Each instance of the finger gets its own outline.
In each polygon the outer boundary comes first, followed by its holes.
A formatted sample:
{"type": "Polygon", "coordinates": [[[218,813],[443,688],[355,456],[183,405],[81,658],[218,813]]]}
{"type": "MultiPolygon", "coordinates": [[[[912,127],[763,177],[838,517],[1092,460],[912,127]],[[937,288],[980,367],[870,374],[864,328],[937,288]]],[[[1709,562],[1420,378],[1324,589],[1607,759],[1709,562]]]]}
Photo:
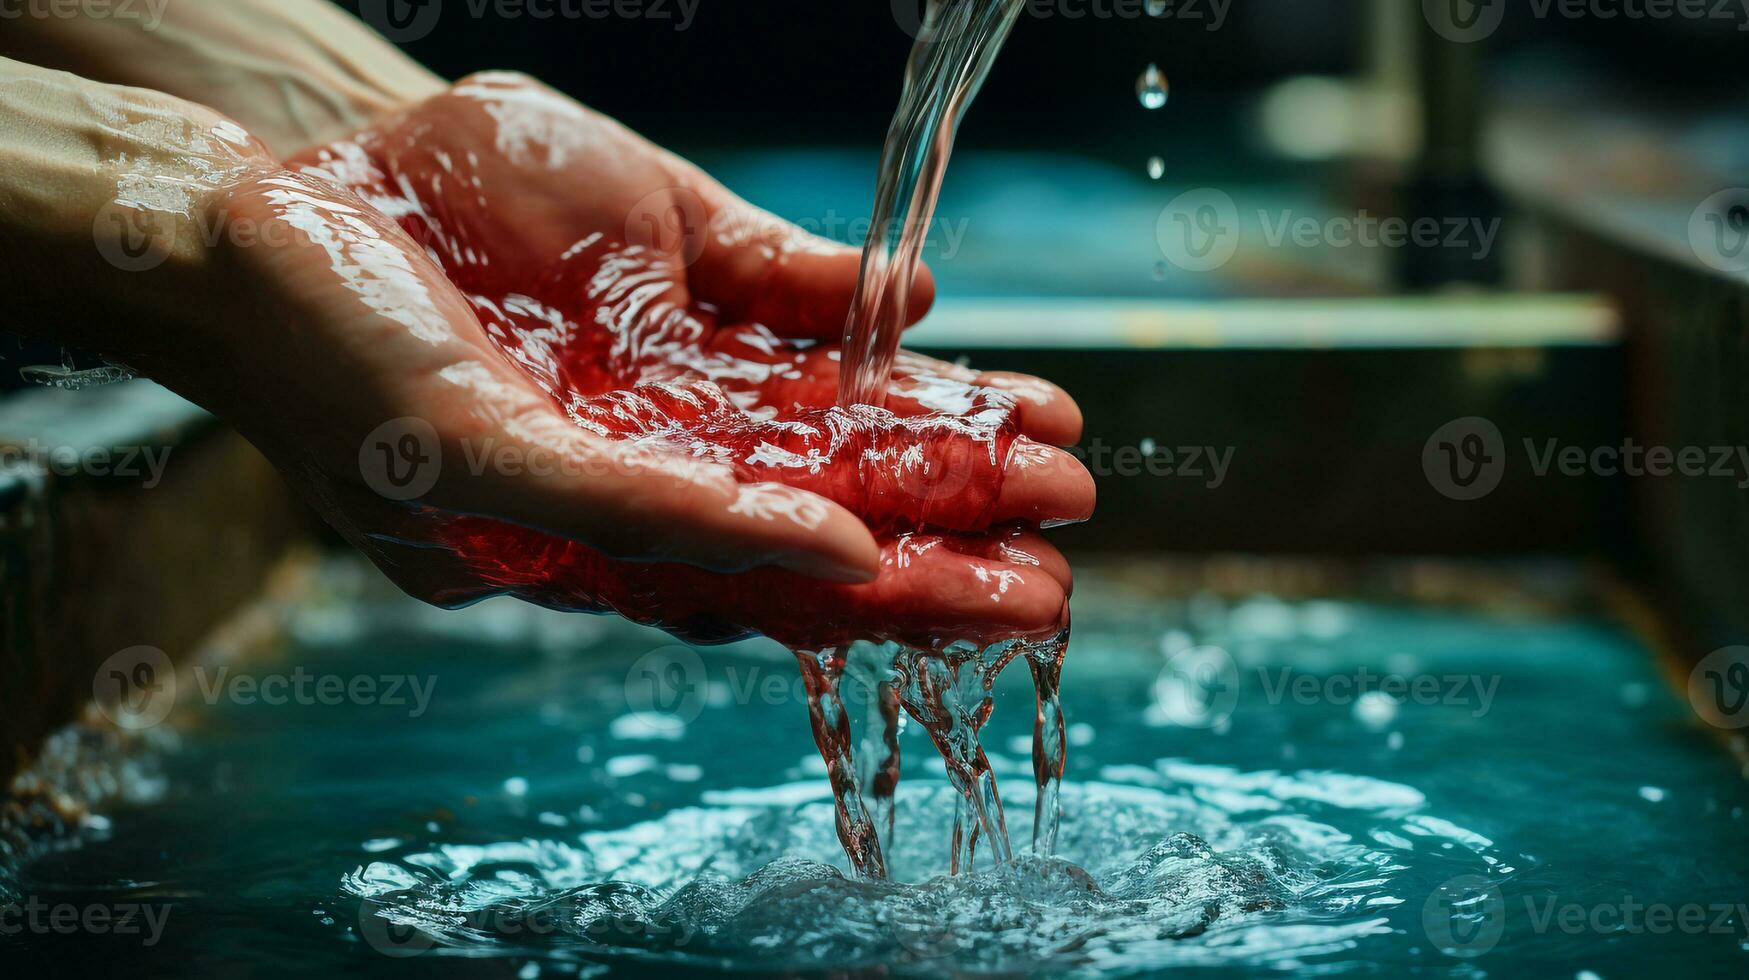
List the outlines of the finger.
{"type": "MultiPolygon", "coordinates": [[[[843,337],[861,267],[861,250],[814,235],[783,219],[748,204],[701,173],[696,186],[708,215],[708,232],[696,263],[689,270],[688,279],[695,296],[720,308],[725,322],[762,323],[780,336],[837,341],[843,337]]],[[[906,327],[920,320],[934,303],[935,283],[927,265],[919,263],[907,306],[906,327]]]]}
{"type": "Polygon", "coordinates": [[[1067,596],[1057,577],[1038,567],[955,550],[954,539],[923,535],[902,536],[883,550],[883,574],[873,584],[841,588],[851,595],[855,610],[873,623],[890,622],[913,641],[932,639],[951,630],[973,633],[991,641],[1048,630],[1060,620],[1067,596]]]}
{"type": "Polygon", "coordinates": [[[419,501],[451,512],[496,518],[575,540],[617,558],[679,562],[719,571],[738,571],[768,565],[838,581],[867,581],[875,572],[878,550],[865,524],[842,507],[816,495],[755,480],[738,482],[728,466],[696,458],[659,438],[629,438],[583,415],[599,432],[578,425],[512,367],[501,362],[471,362],[441,371],[438,387],[430,393],[440,425],[430,427],[439,445],[428,455],[440,461],[436,481],[419,501]]]}
{"type": "Polygon", "coordinates": [[[499,503],[480,512],[577,540],[618,559],[683,563],[718,572],[740,572],[769,565],[832,581],[865,582],[875,575],[879,549],[865,524],[845,508],[817,494],[772,482],[738,483],[725,468],[657,454],[635,459],[617,445],[606,447],[578,473],[609,473],[608,477],[541,477],[517,480],[513,486],[486,489],[499,503]]]}
{"type": "Polygon", "coordinates": [[[956,397],[952,384],[995,388],[1012,394],[1016,400],[1022,433],[1038,442],[1061,446],[1072,445],[1080,439],[1084,418],[1074,399],[1058,386],[1035,376],[1003,371],[980,371],[902,350],[894,368],[893,396],[916,404],[925,411],[946,411],[956,397]]]}
{"type": "Polygon", "coordinates": [[[1001,489],[991,514],[992,523],[1018,522],[1045,528],[1083,522],[1091,517],[1096,503],[1097,493],[1093,478],[1080,461],[1065,451],[1021,438],[1011,450],[1001,489]]]}
{"type": "Polygon", "coordinates": [[[1070,564],[1058,549],[1036,531],[1025,529],[1011,529],[990,534],[950,539],[950,547],[964,555],[998,560],[1014,565],[1034,567],[1051,576],[1068,596],[1073,594],[1073,576],[1070,564]]]}
{"type": "MultiPolygon", "coordinates": [[[[1084,418],[1074,399],[1056,385],[1030,375],[999,371],[982,372],[901,350],[885,407],[902,416],[938,413],[965,415],[975,407],[981,388],[993,388],[1013,394],[1021,433],[1041,443],[1070,446],[1080,439],[1084,418]]],[[[836,404],[841,352],[834,346],[792,353],[793,360],[754,386],[764,403],[783,413],[798,408],[824,408],[836,404]]],[[[771,337],[754,327],[720,331],[712,341],[712,350],[739,359],[762,363],[772,360],[771,337]]],[[[726,381],[725,387],[735,387],[735,381],[726,381]]]]}

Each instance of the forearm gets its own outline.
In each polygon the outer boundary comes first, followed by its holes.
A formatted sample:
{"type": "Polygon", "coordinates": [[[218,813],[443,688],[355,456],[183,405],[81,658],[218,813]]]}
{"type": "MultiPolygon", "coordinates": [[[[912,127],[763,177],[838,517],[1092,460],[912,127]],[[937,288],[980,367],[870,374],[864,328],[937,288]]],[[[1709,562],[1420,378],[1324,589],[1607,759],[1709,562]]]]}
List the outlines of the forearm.
{"type": "Polygon", "coordinates": [[[21,17],[0,23],[0,54],[110,83],[151,88],[209,106],[249,126],[275,153],[286,155],[304,147],[337,139],[383,112],[442,90],[444,82],[327,0],[170,0],[137,5],[137,16],[21,17]]]}
{"type": "Polygon", "coordinates": [[[170,350],[222,333],[223,303],[189,303],[190,296],[211,295],[224,277],[211,242],[228,189],[278,167],[270,153],[239,126],[209,109],[155,92],[96,83],[76,76],[0,59],[0,290],[4,290],[7,330],[97,351],[142,368],[153,368],[170,350]]]}

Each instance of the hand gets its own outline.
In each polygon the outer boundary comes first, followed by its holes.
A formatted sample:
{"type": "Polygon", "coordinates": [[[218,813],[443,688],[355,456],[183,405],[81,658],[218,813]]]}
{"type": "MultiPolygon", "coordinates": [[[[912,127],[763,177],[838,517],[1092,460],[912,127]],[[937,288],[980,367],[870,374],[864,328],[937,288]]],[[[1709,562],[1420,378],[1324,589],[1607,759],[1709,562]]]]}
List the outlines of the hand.
{"type": "Polygon", "coordinates": [[[964,626],[1015,634],[1056,628],[1068,586],[1067,564],[1035,535],[884,534],[879,548],[863,524],[894,532],[926,526],[978,533],[999,522],[1083,519],[1091,508],[1091,481],[1070,457],[1024,437],[1074,438],[1080,415],[1062,392],[1033,378],[976,375],[912,357],[894,374],[895,412],[828,409],[837,363],[809,339],[842,326],[858,258],[752,209],[684,163],[548,90],[510,75],[474,77],[352,139],[303,155],[304,169],[231,196],[230,211],[241,219],[299,229],[310,247],[261,253],[256,266],[287,286],[267,306],[300,321],[251,357],[326,369],[302,395],[302,422],[287,432],[283,413],[257,420],[248,430],[293,472],[334,523],[412,593],[450,606],[505,591],[561,608],[609,609],[708,639],[752,628],[800,643],[846,632],[916,639],[937,628],[964,626]],[[375,495],[355,474],[360,420],[418,419],[441,462],[412,510],[375,495]],[[809,581],[785,572],[721,576],[767,565],[845,582],[880,576],[862,586],[809,581]],[[549,463],[546,467],[463,467],[483,455],[549,463]],[[672,214],[703,220],[662,243],[663,222],[672,214]],[[960,415],[919,414],[951,405],[960,415]]]}

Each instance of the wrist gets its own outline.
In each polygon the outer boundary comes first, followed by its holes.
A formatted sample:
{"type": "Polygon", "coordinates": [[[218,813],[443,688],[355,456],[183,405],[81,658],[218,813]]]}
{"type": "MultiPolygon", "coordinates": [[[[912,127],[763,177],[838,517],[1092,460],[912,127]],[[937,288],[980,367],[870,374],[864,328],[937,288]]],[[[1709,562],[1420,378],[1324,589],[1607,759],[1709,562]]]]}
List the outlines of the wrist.
{"type": "Polygon", "coordinates": [[[26,42],[10,51],[37,64],[69,71],[103,82],[149,88],[214,108],[248,127],[278,156],[341,138],[383,114],[442,91],[446,83],[327,0],[181,0],[164,8],[160,22],[135,18],[83,16],[21,20],[12,39],[26,42]]]}
{"type": "Polygon", "coordinates": [[[0,242],[0,277],[4,277],[12,329],[86,348],[148,371],[171,351],[186,347],[190,335],[217,334],[223,313],[211,299],[219,272],[214,246],[223,238],[222,202],[227,188],[278,167],[266,149],[240,126],[209,109],[154,92],[103,85],[62,73],[0,61],[0,118],[9,137],[0,147],[0,207],[9,217],[0,242]]]}

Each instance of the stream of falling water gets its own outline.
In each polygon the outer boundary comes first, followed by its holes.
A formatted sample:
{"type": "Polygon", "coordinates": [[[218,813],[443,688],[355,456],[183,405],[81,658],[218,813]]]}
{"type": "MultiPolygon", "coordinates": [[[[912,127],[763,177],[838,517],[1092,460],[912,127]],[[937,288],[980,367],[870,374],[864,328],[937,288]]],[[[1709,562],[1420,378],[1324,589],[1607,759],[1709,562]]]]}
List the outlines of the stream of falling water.
{"type": "Polygon", "coordinates": [[[866,877],[885,878],[887,873],[882,841],[892,839],[895,791],[900,767],[898,731],[901,710],[924,728],[944,760],[949,780],[959,795],[952,835],[950,872],[971,871],[979,839],[985,840],[995,863],[1007,863],[1013,856],[994,773],[978,736],[994,709],[993,686],[997,676],[1017,658],[1026,657],[1034,677],[1036,697],[1033,751],[1037,791],[1033,852],[1045,857],[1054,850],[1060,816],[1059,790],[1066,759],[1064,722],[1057,690],[1069,633],[1066,622],[1059,634],[1043,641],[1010,640],[984,647],[960,641],[937,651],[868,643],[796,653],[804,680],[815,741],[825,762],[834,799],[838,835],[855,869],[866,877]],[[842,685],[848,677],[867,692],[868,716],[860,744],[853,737],[842,685]]]}
{"type": "Polygon", "coordinates": [[[930,0],[907,66],[901,100],[885,141],[874,202],[870,236],[864,247],[860,277],[845,330],[839,404],[882,406],[905,320],[919,255],[931,222],[960,122],[988,73],[1026,0],[930,0]]]}
{"type": "MultiPolygon", "coordinates": [[[[855,869],[866,877],[887,877],[882,841],[892,839],[894,794],[899,771],[898,727],[901,709],[928,730],[959,796],[952,836],[951,871],[970,872],[980,838],[998,865],[1013,858],[1000,796],[978,734],[993,710],[992,686],[999,672],[1020,655],[1030,662],[1037,692],[1033,751],[1038,790],[1034,853],[1047,856],[1055,847],[1059,814],[1059,786],[1065,763],[1064,727],[1057,686],[1069,631],[1066,621],[1060,633],[1046,642],[1007,641],[984,647],[962,641],[929,651],[860,643],[841,649],[796,652],[808,691],[814,737],[826,764],[835,801],[838,834],[855,869]],[[840,685],[848,673],[870,693],[867,725],[860,750],[854,744],[840,685]]],[[[904,325],[919,254],[933,216],[959,124],[988,73],[1026,0],[930,0],[907,66],[901,99],[885,141],[875,195],[871,235],[864,248],[859,281],[845,330],[839,392],[839,404],[882,406],[904,325]]]]}

